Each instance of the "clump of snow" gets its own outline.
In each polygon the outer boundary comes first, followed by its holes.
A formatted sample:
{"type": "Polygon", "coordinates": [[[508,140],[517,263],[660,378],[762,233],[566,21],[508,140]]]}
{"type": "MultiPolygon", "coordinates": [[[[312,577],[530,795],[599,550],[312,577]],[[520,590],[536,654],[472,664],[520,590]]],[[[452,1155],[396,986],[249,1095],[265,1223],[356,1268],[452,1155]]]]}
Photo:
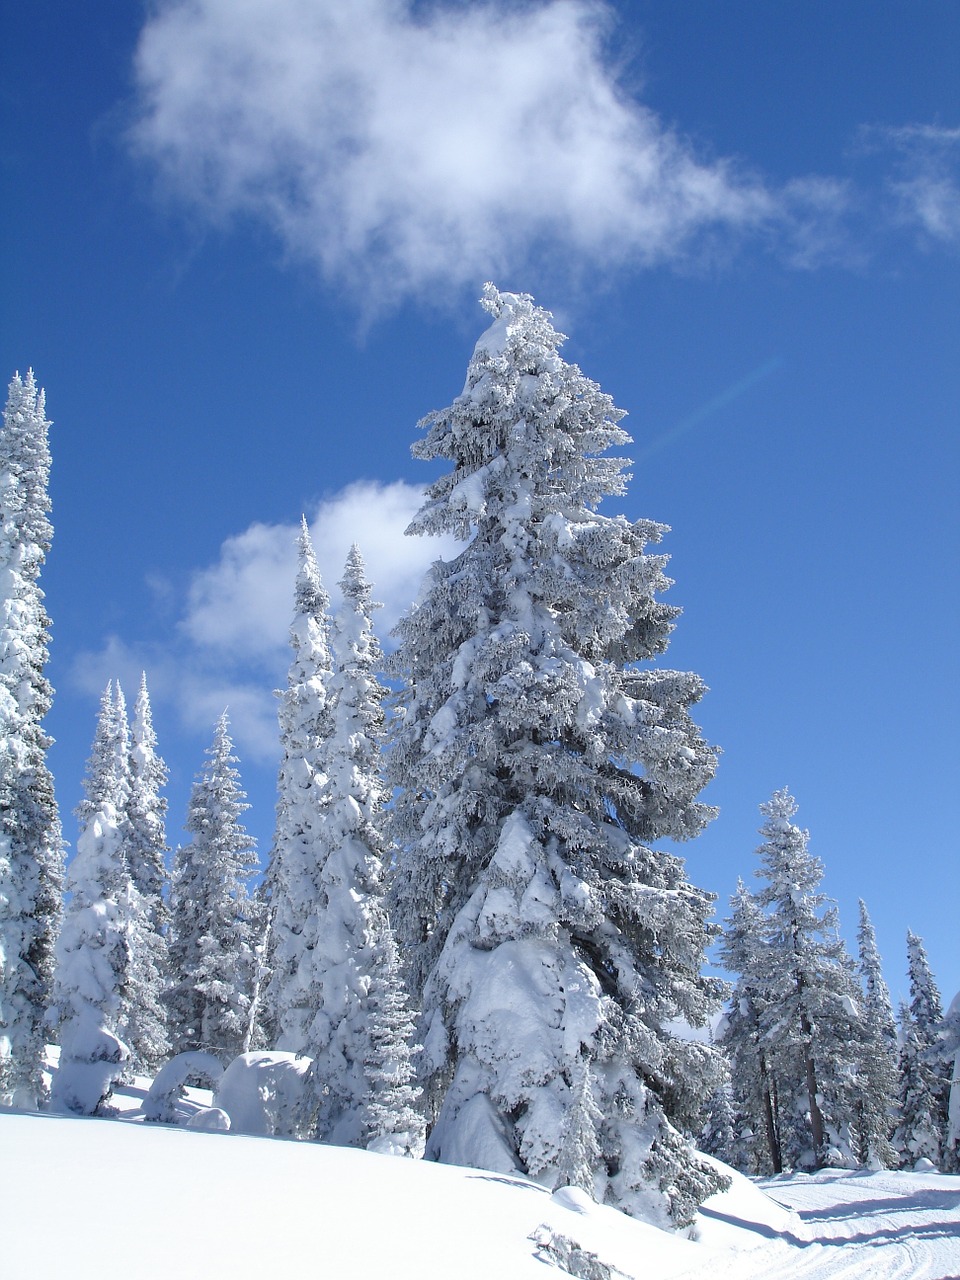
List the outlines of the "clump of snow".
{"type": "MultiPolygon", "coordinates": [[[[223,1066],[213,1054],[202,1051],[188,1051],[177,1055],[163,1066],[153,1081],[141,1106],[142,1115],[149,1121],[163,1123],[176,1123],[184,1119],[181,1104],[187,1084],[215,1087],[223,1074],[223,1066]]],[[[187,1117],[187,1123],[192,1123],[192,1117],[187,1117]]]]}
{"type": "Polygon", "coordinates": [[[302,1103],[305,1079],[313,1060],[290,1052],[275,1051],[244,1053],[231,1062],[218,1082],[213,1099],[213,1106],[225,1112],[229,1119],[231,1132],[267,1136],[292,1133],[295,1129],[294,1117],[302,1103]]]}
{"type": "Polygon", "coordinates": [[[219,1107],[210,1107],[201,1110],[194,1114],[187,1123],[186,1127],[193,1129],[210,1132],[229,1132],[232,1126],[229,1115],[219,1107]]]}

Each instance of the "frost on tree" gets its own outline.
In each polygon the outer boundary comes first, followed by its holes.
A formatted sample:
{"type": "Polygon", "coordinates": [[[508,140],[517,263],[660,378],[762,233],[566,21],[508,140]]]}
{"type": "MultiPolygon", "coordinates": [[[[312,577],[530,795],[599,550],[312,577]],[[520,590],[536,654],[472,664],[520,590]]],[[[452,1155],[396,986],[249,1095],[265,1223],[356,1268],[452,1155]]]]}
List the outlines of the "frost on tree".
{"type": "Polygon", "coordinates": [[[765,995],[768,1005],[761,1036],[777,1088],[779,1141],[785,1167],[855,1163],[853,1122],[864,1033],[860,1009],[860,991],[840,935],[836,907],[819,889],[823,873],[822,863],[808,851],[809,834],[790,821],[797,811],[796,802],[785,788],[761,806],[763,843],[757,851],[762,864],[756,874],[767,881],[757,900],[767,909],[766,932],[769,965],[765,995]]]}
{"type": "Polygon", "coordinates": [[[922,940],[909,931],[907,937],[910,1003],[901,1010],[900,1091],[900,1120],[895,1139],[904,1167],[911,1168],[918,1159],[927,1159],[940,1166],[948,1120],[949,1080],[939,1053],[939,1037],[943,1016],[941,996],[930,967],[922,940]]]}
{"type": "Polygon", "coordinates": [[[413,1106],[417,1095],[410,1066],[410,1026],[387,917],[382,905],[385,842],[381,826],[386,795],[380,764],[384,717],[382,706],[385,691],[377,677],[383,658],[372,624],[371,589],[358,548],[352,547],[341,583],[343,602],[334,622],[332,671],[329,680],[329,736],[324,754],[322,817],[314,835],[314,895],[308,901],[310,916],[304,929],[313,944],[300,958],[299,975],[313,1016],[306,1030],[306,1053],[313,1059],[300,1129],[303,1134],[340,1145],[369,1145],[418,1155],[422,1150],[423,1124],[413,1106]]]}
{"type": "Polygon", "coordinates": [[[949,1092],[948,1103],[947,1129],[943,1145],[941,1164],[943,1171],[949,1173],[960,1173],[960,992],[954,998],[939,1028],[939,1039],[936,1051],[949,1092]]]}
{"type": "Polygon", "coordinates": [[[168,851],[165,827],[167,802],[162,793],[167,781],[167,767],[157,751],[157,742],[145,672],[143,672],[134,709],[130,738],[129,795],[127,810],[128,827],[126,847],[129,867],[133,882],[149,906],[149,912],[157,933],[162,934],[167,925],[168,915],[164,896],[167,888],[166,855],[168,851]]]}
{"type": "Polygon", "coordinates": [[[125,719],[121,720],[122,704],[109,683],[104,693],[84,785],[85,797],[76,811],[80,827],[76,852],[65,877],[69,899],[56,949],[56,973],[51,1014],[60,1031],[61,1054],[51,1096],[53,1109],[89,1116],[106,1107],[115,1082],[121,1077],[132,1054],[121,1033],[121,1023],[131,998],[130,882],[123,853],[123,813],[127,797],[125,719]]]}
{"type": "Polygon", "coordinates": [[[129,1073],[143,1075],[153,1073],[170,1053],[165,998],[168,981],[165,929],[166,909],[160,895],[166,876],[163,864],[164,838],[162,816],[165,806],[156,789],[166,777],[163,763],[156,755],[146,684],[142,678],[135,711],[133,735],[128,721],[125,698],[118,680],[115,689],[111,747],[121,834],[121,854],[126,887],[122,901],[129,946],[129,966],[121,1003],[119,1034],[131,1051],[129,1073]]]}
{"type": "Polygon", "coordinates": [[[225,711],[218,721],[206,761],[191,791],[186,828],[193,839],[177,851],[172,875],[170,969],[175,978],[167,999],[177,1052],[205,1050],[226,1063],[244,1051],[248,1033],[256,960],[255,907],[246,887],[257,866],[255,842],[238,820],[247,809],[225,711]]]}
{"type": "Polygon", "coordinates": [[[271,1041],[281,1050],[306,1053],[310,1024],[316,1011],[309,964],[317,942],[315,905],[320,896],[320,838],[325,800],[324,756],[331,733],[329,690],[332,668],[328,631],[329,598],[323,586],[305,519],[299,539],[299,563],[290,638],[293,653],[286,687],[281,696],[279,715],[282,756],[279,770],[275,836],[266,876],[270,915],[269,976],[265,994],[266,1019],[272,1031],[271,1041]]]}
{"type": "Polygon", "coordinates": [[[677,611],[656,598],[667,586],[664,557],[646,552],[664,533],[663,525],[597,514],[602,499],[624,492],[623,460],[600,456],[628,440],[610,397],[558,354],[562,338],[530,297],[486,287],[483,301],[494,322],[477,343],[462,393],[449,408],[428,415],[415,456],[451,462],[407,532],[470,539],[457,559],[433,564],[417,604],[398,626],[401,645],[392,669],[405,682],[390,769],[398,791],[391,828],[401,851],[392,899],[394,928],[424,1006],[422,1071],[433,1123],[427,1155],[444,1161],[527,1173],[551,1187],[570,1181],[637,1216],[682,1224],[719,1184],[677,1131],[693,1128],[717,1080],[712,1050],[670,1037],[665,1025],[678,1016],[702,1026],[718,995],[718,984],[701,976],[712,897],[688,883],[680,858],[652,847],[657,840],[693,838],[713,814],[696,798],[715,770],[715,758],[688,713],[705,689],[699,677],[650,665],[665,650],[677,611]]]}
{"type": "Polygon", "coordinates": [[[857,1096],[854,1129],[857,1156],[861,1164],[877,1168],[895,1168],[900,1161],[891,1140],[896,1118],[898,1085],[898,1041],[892,1003],[882,972],[882,966],[874,929],[864,902],[859,900],[860,920],[858,934],[860,973],[863,990],[862,1009],[865,1036],[859,1071],[860,1085],[857,1096]]]}
{"type": "Polygon", "coordinates": [[[739,881],[720,948],[721,963],[737,977],[728,1008],[718,1030],[718,1039],[728,1055],[734,1111],[731,1162],[748,1174],[777,1174],[783,1171],[783,1155],[780,1142],[779,1097],[767,1036],[773,999],[771,955],[768,943],[766,918],[756,897],[739,881]]]}
{"type": "Polygon", "coordinates": [[[49,624],[38,579],[52,540],[48,487],[50,463],[44,396],[30,370],[23,380],[17,373],[10,384],[0,437],[0,1103],[35,1109],[45,1098],[42,1064],[45,1038],[43,1021],[52,983],[55,941],[60,919],[64,859],[60,824],[46,752],[52,741],[40,726],[51,705],[53,691],[43,672],[48,654],[49,624]]]}

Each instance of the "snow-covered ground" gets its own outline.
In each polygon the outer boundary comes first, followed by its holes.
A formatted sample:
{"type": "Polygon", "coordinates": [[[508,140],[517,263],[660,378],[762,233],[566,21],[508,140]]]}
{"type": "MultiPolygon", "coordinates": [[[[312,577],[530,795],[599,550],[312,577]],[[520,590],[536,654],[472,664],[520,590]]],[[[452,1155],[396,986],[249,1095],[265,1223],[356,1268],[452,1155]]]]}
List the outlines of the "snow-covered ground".
{"type": "MultiPolygon", "coordinates": [[[[825,1173],[772,1180],[759,1187],[736,1174],[731,1189],[705,1205],[696,1241],[671,1236],[589,1201],[571,1188],[551,1194],[526,1179],[318,1145],[139,1123],[0,1112],[0,1275],[5,1280],[30,1280],[42,1273],[82,1280],[122,1275],[128,1280],[320,1276],[332,1280],[545,1280],[546,1267],[591,1280],[678,1280],[703,1276],[715,1280],[869,1280],[956,1280],[960,1275],[960,1178],[930,1173],[825,1173]]],[[[142,1091],[130,1089],[121,1101],[135,1107],[142,1091]]]]}

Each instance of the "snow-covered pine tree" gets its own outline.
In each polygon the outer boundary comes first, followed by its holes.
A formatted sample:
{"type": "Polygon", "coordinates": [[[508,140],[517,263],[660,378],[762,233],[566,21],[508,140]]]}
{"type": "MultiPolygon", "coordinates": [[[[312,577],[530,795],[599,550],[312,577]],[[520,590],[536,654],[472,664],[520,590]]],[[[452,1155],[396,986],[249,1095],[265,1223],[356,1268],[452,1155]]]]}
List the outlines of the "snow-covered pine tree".
{"type": "Polygon", "coordinates": [[[719,1028],[719,1039],[728,1056],[735,1117],[736,1146],[742,1151],[736,1166],[751,1174],[781,1173],[783,1166],[779,1127],[777,1083],[772,1070],[765,1032],[771,1000],[771,971],[766,918],[756,897],[739,880],[719,952],[722,965],[737,976],[728,1009],[719,1028]]]}
{"type": "Polygon", "coordinates": [[[193,840],[177,850],[171,884],[171,938],[169,960],[173,982],[168,995],[171,1031],[177,1051],[209,1051],[226,1064],[242,1052],[248,1025],[255,964],[255,936],[247,884],[257,865],[255,842],[238,820],[247,807],[224,711],[217,723],[208,757],[191,790],[186,827],[193,840]]]}
{"type": "Polygon", "coordinates": [[[910,982],[910,1004],[901,1008],[900,1089],[900,1122],[894,1139],[904,1167],[911,1167],[920,1159],[928,1159],[939,1166],[947,1127],[949,1084],[938,1053],[939,1032],[943,1017],[941,996],[931,970],[921,938],[907,931],[908,971],[910,982]]]}
{"type": "Polygon", "coordinates": [[[949,1092],[948,1099],[948,1124],[942,1148],[941,1167],[945,1173],[960,1173],[960,992],[954,998],[940,1026],[937,1055],[942,1065],[949,1092]]]}
{"type": "Polygon", "coordinates": [[[123,1011],[130,998],[131,941],[129,923],[130,883],[123,854],[123,812],[127,797],[126,758],[120,724],[120,704],[109,682],[101,699],[98,721],[84,784],[85,796],[76,812],[80,827],[76,853],[67,871],[66,886],[70,896],[56,948],[56,972],[50,1017],[60,1028],[61,1055],[52,1090],[52,1105],[56,1110],[91,1115],[107,1105],[114,1083],[121,1077],[131,1053],[119,1032],[123,1011]]]}
{"type": "Polygon", "coordinates": [[[768,909],[769,981],[770,1005],[763,1025],[763,1038],[777,1087],[780,1139],[784,1165],[812,1167],[828,1163],[854,1162],[852,1127],[856,1106],[856,1073],[864,1032],[859,1009],[860,993],[840,935],[836,906],[819,890],[824,868],[808,849],[809,833],[790,822],[798,807],[785,787],[759,807],[765,819],[760,831],[765,839],[757,851],[762,864],[756,873],[768,882],[757,898],[768,909]]]}
{"type": "Polygon", "coordinates": [[[671,1038],[666,1025],[677,1016],[702,1026],[721,986],[701,974],[712,897],[688,883],[680,858],[651,847],[657,840],[695,837],[713,813],[696,798],[715,770],[715,758],[688,713],[705,688],[697,676],[645,665],[664,652],[677,610],[659,602],[665,558],[645,552],[665,531],[662,525],[596,514],[602,499],[624,492],[623,460],[599,456],[628,440],[610,397],[558,354],[562,337],[528,295],[505,294],[488,284],[483,301],[494,322],[477,343],[462,393],[449,408],[428,415],[415,456],[450,460],[453,469],[433,484],[409,534],[449,533],[471,541],[454,561],[434,563],[417,604],[397,626],[401,644],[392,669],[405,683],[390,767],[398,792],[391,829],[401,849],[392,899],[398,940],[424,1002],[422,1070],[433,1122],[427,1155],[446,1161],[528,1173],[551,1187],[570,1179],[632,1214],[675,1224],[689,1221],[698,1203],[720,1184],[677,1130],[691,1127],[717,1080],[710,1050],[671,1038]],[[595,1135],[584,1134],[584,1096],[595,1135]],[[570,1167],[569,1152],[583,1151],[583,1165],[570,1167]]]}
{"type": "Polygon", "coordinates": [[[384,718],[382,703],[386,692],[377,677],[383,657],[372,624],[371,590],[357,546],[350,550],[341,584],[343,602],[335,618],[332,636],[333,670],[330,679],[331,734],[325,754],[323,818],[316,835],[316,881],[319,888],[307,929],[314,945],[301,959],[300,971],[315,1011],[305,1050],[312,1060],[301,1132],[340,1145],[382,1144],[393,1133],[397,1144],[415,1150],[422,1137],[410,1119],[414,1095],[409,1084],[409,1031],[404,1021],[399,971],[392,957],[388,918],[382,906],[385,842],[381,826],[386,795],[380,763],[384,718]],[[402,1110],[390,1132],[383,1109],[393,1093],[402,1110]]]}
{"type": "Polygon", "coordinates": [[[316,944],[314,907],[321,894],[319,879],[319,844],[326,777],[324,759],[332,728],[328,686],[333,672],[328,633],[329,598],[322,583],[305,518],[299,536],[299,561],[290,638],[293,654],[279,711],[282,756],[279,770],[275,836],[265,878],[269,917],[268,965],[269,976],[264,995],[265,1019],[271,1031],[270,1041],[282,1050],[305,1054],[316,1004],[309,976],[311,954],[316,944]]]}
{"type": "Polygon", "coordinates": [[[126,848],[128,863],[133,883],[148,903],[150,915],[157,932],[162,935],[167,927],[168,913],[165,898],[168,879],[165,860],[168,852],[165,827],[167,803],[162,791],[167,781],[167,767],[158,752],[146,675],[142,673],[131,729],[130,764],[130,792],[126,813],[128,821],[126,848]]]}
{"type": "Polygon", "coordinates": [[[55,941],[60,921],[64,858],[60,823],[46,753],[52,741],[40,726],[51,705],[53,691],[44,673],[48,652],[49,624],[38,579],[52,540],[48,486],[50,461],[44,394],[29,370],[25,378],[15,375],[10,384],[0,435],[0,1104],[34,1109],[46,1098],[42,1067],[45,1040],[44,1019],[53,981],[55,941]]]}
{"type": "Polygon", "coordinates": [[[373,952],[367,1001],[367,1048],[365,1056],[365,1074],[368,1088],[363,1115],[362,1141],[365,1148],[383,1153],[420,1157],[424,1148],[425,1120],[417,1104],[422,1091],[416,1084],[412,1058],[415,1018],[408,1005],[396,943],[385,912],[379,909],[375,915],[373,932],[376,944],[373,952]]]}
{"type": "Polygon", "coordinates": [[[874,929],[864,902],[859,900],[860,920],[858,934],[860,973],[863,988],[862,1009],[864,1032],[859,1068],[860,1086],[858,1092],[854,1132],[859,1162],[873,1167],[894,1168],[899,1162],[898,1154],[890,1140],[895,1125],[898,1087],[898,1043],[892,1003],[884,978],[874,929]]]}
{"type": "Polygon", "coordinates": [[[130,1072],[149,1075],[159,1067],[170,1051],[165,998],[169,983],[166,929],[169,915],[163,895],[167,880],[164,858],[166,852],[165,823],[166,801],[160,792],[166,781],[166,766],[157,753],[146,677],[142,675],[131,729],[127,723],[124,696],[117,682],[117,771],[123,775],[126,798],[122,812],[122,850],[129,884],[126,899],[130,952],[129,981],[119,1020],[120,1035],[131,1050],[130,1072]]]}

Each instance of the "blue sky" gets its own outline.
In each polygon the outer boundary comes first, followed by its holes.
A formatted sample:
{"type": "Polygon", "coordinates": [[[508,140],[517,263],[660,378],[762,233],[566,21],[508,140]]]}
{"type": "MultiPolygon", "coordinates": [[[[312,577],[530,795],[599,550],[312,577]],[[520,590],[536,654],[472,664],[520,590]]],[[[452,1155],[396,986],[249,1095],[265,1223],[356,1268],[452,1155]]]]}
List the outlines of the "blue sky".
{"type": "Polygon", "coordinates": [[[708,796],[721,815],[685,852],[692,880],[719,894],[722,915],[738,875],[752,877],[759,803],[789,785],[851,937],[859,895],[869,903],[894,994],[904,994],[904,930],[920,932],[948,1000],[960,984],[957,835],[958,409],[960,402],[960,10],[954,2],[651,3],[414,6],[382,0],[195,0],[194,4],[35,0],[6,12],[0,83],[3,258],[0,368],[36,368],[52,419],[55,544],[43,580],[53,621],[53,766],[69,839],[101,687],[118,675],[131,699],[146,667],[162,751],[171,767],[169,838],[178,841],[190,785],[220,709],[229,704],[255,831],[265,856],[272,832],[276,754],[273,690],[285,679],[295,529],[305,511],[331,588],[351,539],[363,547],[389,622],[411,597],[432,549],[400,536],[429,470],[408,456],[419,417],[455,397],[484,318],[476,302],[483,280],[533,293],[571,337],[564,352],[629,411],[634,479],[620,510],[668,523],[674,601],[683,607],[668,663],[699,672],[711,687],[698,719],[724,755],[708,796]]]}

